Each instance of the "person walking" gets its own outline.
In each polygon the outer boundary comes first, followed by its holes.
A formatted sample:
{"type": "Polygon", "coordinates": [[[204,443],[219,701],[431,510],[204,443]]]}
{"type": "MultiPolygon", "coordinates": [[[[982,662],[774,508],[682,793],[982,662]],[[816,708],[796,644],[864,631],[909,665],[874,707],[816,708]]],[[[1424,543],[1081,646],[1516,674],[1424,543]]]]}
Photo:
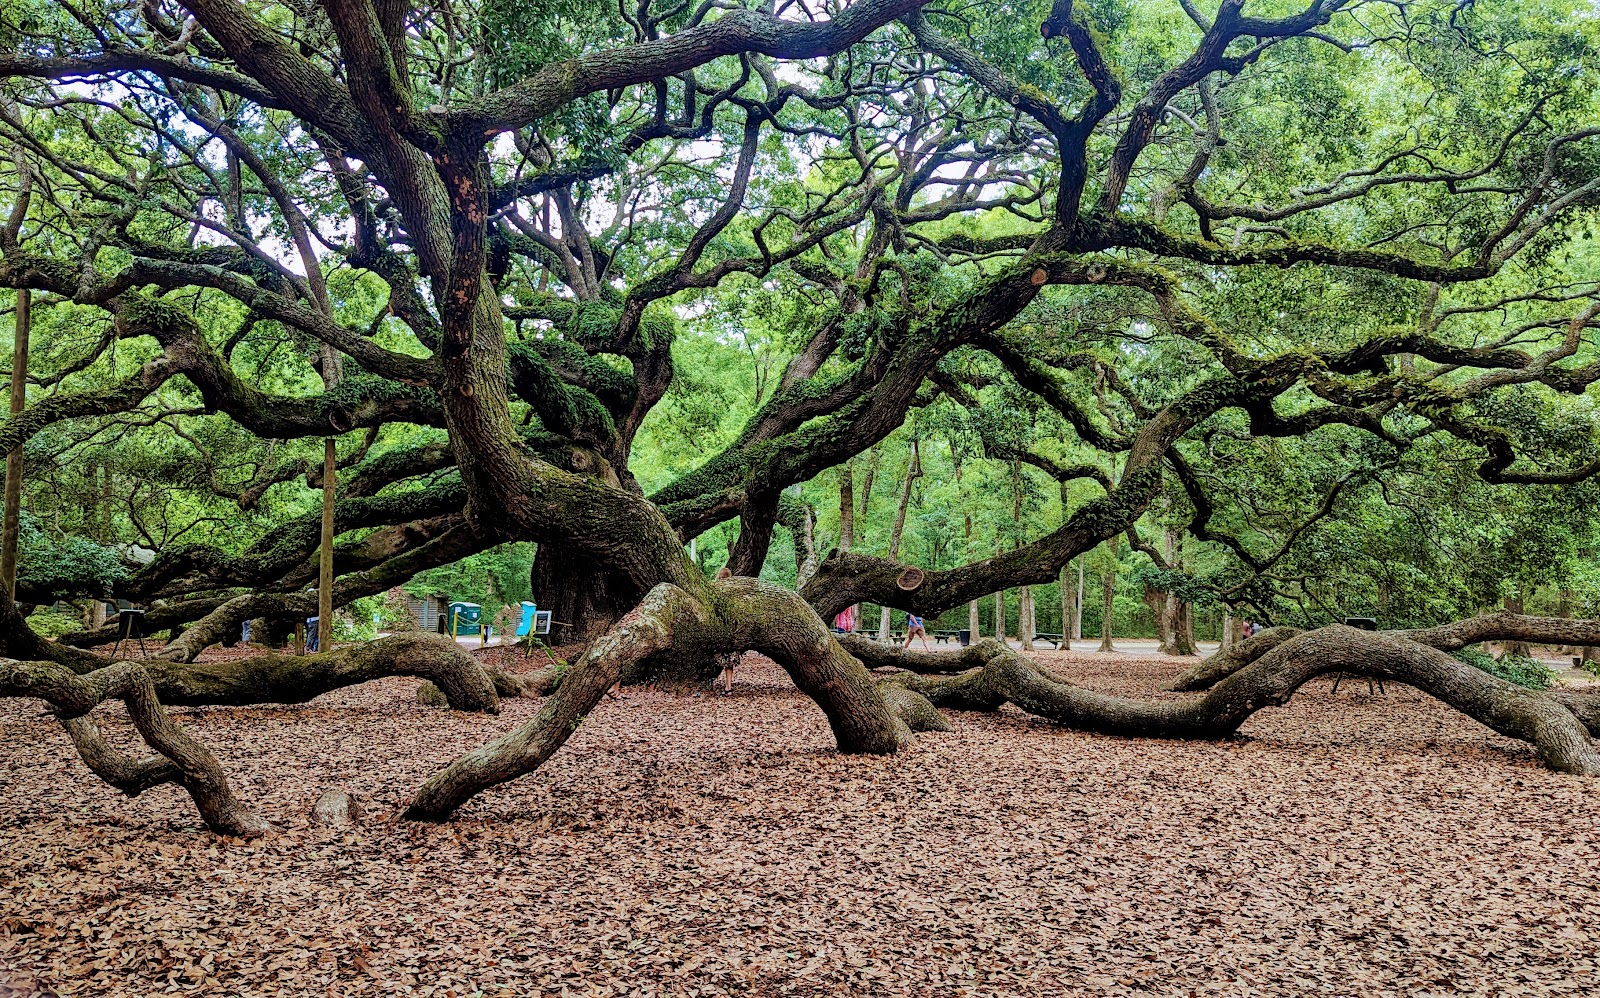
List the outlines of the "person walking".
{"type": "Polygon", "coordinates": [[[931,650],[927,637],[923,618],[911,613],[907,613],[907,633],[903,648],[909,648],[913,637],[920,637],[925,650],[931,650]]]}

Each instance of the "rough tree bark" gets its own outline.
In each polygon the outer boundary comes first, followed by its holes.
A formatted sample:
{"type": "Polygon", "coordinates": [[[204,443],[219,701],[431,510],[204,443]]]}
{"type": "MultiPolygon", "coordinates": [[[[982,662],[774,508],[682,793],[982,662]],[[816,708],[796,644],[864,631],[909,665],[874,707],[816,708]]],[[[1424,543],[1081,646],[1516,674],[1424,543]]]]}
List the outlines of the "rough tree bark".
{"type": "MultiPolygon", "coordinates": [[[[1378,632],[1447,652],[1484,642],[1556,644],[1586,644],[1600,641],[1600,621],[1526,616],[1504,610],[1430,628],[1378,632]]],[[[1177,691],[1203,690],[1209,688],[1274,648],[1302,633],[1293,628],[1275,627],[1263,631],[1185,670],[1168,688],[1177,691]]]]}
{"type": "Polygon", "coordinates": [[[1590,739],[1600,731],[1600,696],[1563,690],[1553,694],[1526,690],[1460,662],[1433,647],[1390,633],[1372,632],[1336,625],[1291,637],[1225,679],[1204,695],[1180,700],[1140,700],[1104,694],[1072,685],[1000,644],[989,641],[957,655],[915,655],[890,650],[858,652],[874,665],[897,665],[914,671],[926,663],[932,676],[918,671],[902,672],[888,680],[921,693],[937,707],[992,711],[1009,702],[1038,717],[1075,729],[1118,736],[1208,739],[1226,738],[1259,709],[1285,704],[1296,690],[1315,677],[1334,671],[1404,682],[1435,697],[1502,734],[1532,743],[1547,767],[1558,772],[1600,776],[1600,753],[1590,739]],[[954,675],[935,675],[952,670],[952,658],[973,670],[954,675]]]}
{"type": "MultiPolygon", "coordinates": [[[[11,601],[16,597],[17,558],[20,524],[21,483],[23,472],[23,448],[20,443],[6,454],[2,520],[0,524],[0,584],[4,589],[4,599],[11,601]]],[[[13,420],[24,411],[31,322],[31,289],[20,289],[17,294],[13,358],[10,387],[9,410],[13,420]]]]}
{"type": "MultiPolygon", "coordinates": [[[[1169,654],[1179,656],[1191,656],[1198,653],[1194,637],[1192,606],[1183,601],[1174,593],[1168,592],[1166,602],[1166,610],[1168,626],[1167,640],[1163,650],[1169,654]]],[[[1179,531],[1169,528],[1165,533],[1166,560],[1173,568],[1181,570],[1183,566],[1181,536],[1179,531]]]]}
{"type": "Polygon", "coordinates": [[[718,580],[704,601],[673,585],[659,585],[634,609],[592,645],[572,667],[535,719],[458,759],[420,787],[406,814],[413,819],[443,821],[481,791],[533,771],[561,746],[610,687],[624,675],[675,669],[672,659],[686,657],[702,661],[721,653],[749,649],[766,654],[784,667],[799,688],[819,705],[829,720],[840,752],[876,754],[892,753],[907,745],[913,733],[906,716],[925,717],[932,709],[924,701],[896,696],[886,701],[862,665],[836,641],[812,608],[791,591],[746,576],[718,580]]]}
{"type": "Polygon", "coordinates": [[[53,706],[87,767],[129,796],[165,782],[178,782],[189,793],[206,824],[220,834],[250,836],[264,834],[270,826],[239,802],[215,757],[168,716],[158,697],[154,680],[142,663],[118,662],[82,676],[54,661],[21,661],[0,659],[0,696],[24,696],[40,698],[53,706]],[[157,759],[136,760],[110,747],[95,725],[84,716],[108,699],[122,699],[141,738],[161,756],[157,759]]]}
{"type": "MultiPolygon", "coordinates": [[[[1520,640],[1509,640],[1502,645],[1502,656],[1531,657],[1532,651],[1528,643],[1520,640]]],[[[1515,595],[1506,597],[1504,601],[1504,611],[1509,614],[1520,615],[1524,614],[1524,601],[1519,588],[1515,595]]]]}
{"type": "MultiPolygon", "coordinates": [[[[1114,624],[1114,601],[1116,581],[1115,569],[1108,567],[1103,574],[1102,583],[1102,609],[1100,652],[1114,652],[1113,634],[1114,624]]],[[[1110,549],[1110,541],[1107,548],[1110,549]]]]}
{"type": "Polygon", "coordinates": [[[1073,566],[1069,563],[1063,565],[1060,571],[1059,584],[1062,638],[1059,646],[1060,650],[1070,650],[1074,627],[1076,592],[1073,586],[1073,566]]]}
{"type": "MultiPolygon", "coordinates": [[[[886,557],[891,561],[898,561],[899,551],[910,500],[915,482],[922,474],[918,441],[913,439],[907,472],[902,482],[895,519],[892,526],[886,557]]],[[[878,635],[880,641],[887,641],[891,630],[892,610],[884,605],[881,609],[878,635]]]]}

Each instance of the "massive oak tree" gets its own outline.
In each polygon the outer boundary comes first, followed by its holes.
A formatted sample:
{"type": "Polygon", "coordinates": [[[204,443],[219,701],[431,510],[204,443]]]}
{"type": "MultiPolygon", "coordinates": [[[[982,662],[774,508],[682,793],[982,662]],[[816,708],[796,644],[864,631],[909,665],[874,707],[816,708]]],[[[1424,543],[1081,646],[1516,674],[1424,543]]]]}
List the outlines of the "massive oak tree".
{"type": "MultiPolygon", "coordinates": [[[[1303,530],[1250,535],[1250,504],[1228,490],[1230,440],[1283,441],[1287,463],[1318,449],[1341,470],[1305,484],[1331,510],[1341,492],[1444,440],[1491,486],[1579,483],[1600,470],[1586,421],[1555,434],[1510,410],[1571,412],[1600,374],[1588,330],[1600,307],[1580,242],[1600,193],[1591,34],[1579,5],[1527,14],[1511,4],[1158,2],[931,4],[918,0],[809,4],[576,3],[162,0],[117,7],[23,2],[0,14],[0,139],[8,146],[0,286],[29,292],[56,349],[37,361],[28,406],[0,426],[4,449],[42,440],[87,456],[134,428],[164,427],[184,448],[167,470],[182,489],[206,495],[213,526],[161,538],[128,512],[153,555],[118,591],[154,605],[149,626],[184,630],[151,659],[120,663],[37,638],[15,612],[5,618],[3,692],[48,700],[94,771],[129,792],[176,779],[218,829],[259,831],[209,754],[165,716],[160,703],[283,701],[388,673],[430,677],[455,707],[495,710],[498,695],[552,691],[537,720],[449,764],[419,789],[410,814],[432,820],[548,759],[617,678],[714,672],[726,655],[752,649],[776,658],[827,714],[843,752],[891,752],[944,721],[936,708],[991,709],[1010,701],[1050,721],[1121,733],[1216,737],[1330,669],[1400,678],[1537,747],[1553,768],[1597,774],[1592,702],[1519,690],[1435,652],[1427,635],[1321,630],[1261,651],[1196,700],[1151,706],[1085,693],[996,645],[934,662],[834,640],[822,620],[861,600],[930,615],[1008,587],[1051,582],[1069,560],[1135,528],[1155,503],[1237,559],[1228,602],[1256,600],[1303,530]],[[846,548],[826,556],[797,592],[759,578],[778,527],[809,538],[811,514],[792,494],[937,407],[966,413],[991,457],[1062,483],[1062,522],[992,557],[925,572],[846,548]],[[359,651],[209,669],[192,660],[243,620],[314,612],[319,517],[276,496],[325,476],[308,443],[336,440],[335,605],[508,541],[537,541],[533,591],[588,648],[560,677],[496,677],[428,638],[393,638],[359,651]],[[672,394],[696,392],[678,351],[685,322],[740,324],[759,301],[782,313],[783,363],[743,426],[680,474],[643,484],[633,468],[641,435],[672,394]],[[157,758],[117,756],[83,715],[106,698],[124,699],[157,758]],[[684,545],[730,521],[739,525],[724,581],[708,579],[684,545]],[[990,417],[997,398],[1022,399],[1036,432],[990,417]],[[862,662],[907,670],[885,680],[862,662]]],[[[1569,638],[1548,620],[1497,616],[1474,634],[1569,638]]]]}

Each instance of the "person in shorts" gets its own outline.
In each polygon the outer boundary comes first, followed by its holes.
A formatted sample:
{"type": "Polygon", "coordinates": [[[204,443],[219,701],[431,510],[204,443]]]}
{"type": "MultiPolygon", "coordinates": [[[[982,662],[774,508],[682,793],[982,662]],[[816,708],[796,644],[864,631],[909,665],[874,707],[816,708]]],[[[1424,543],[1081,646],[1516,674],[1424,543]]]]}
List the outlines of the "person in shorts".
{"type": "Polygon", "coordinates": [[[908,648],[914,637],[920,637],[926,651],[931,650],[925,629],[924,619],[916,614],[907,613],[907,633],[903,648],[908,648]]]}

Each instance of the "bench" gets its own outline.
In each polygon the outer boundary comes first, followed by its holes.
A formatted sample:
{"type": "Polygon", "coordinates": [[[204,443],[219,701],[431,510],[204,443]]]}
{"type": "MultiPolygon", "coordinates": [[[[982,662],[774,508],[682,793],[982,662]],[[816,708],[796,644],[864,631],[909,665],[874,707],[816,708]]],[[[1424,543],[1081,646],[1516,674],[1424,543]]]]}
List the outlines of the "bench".
{"type": "Polygon", "coordinates": [[[932,633],[936,643],[945,643],[948,641],[958,641],[960,632],[957,630],[937,630],[932,633]]]}
{"type": "Polygon", "coordinates": [[[1058,651],[1065,640],[1065,636],[1062,633],[1036,632],[1033,637],[1034,642],[1043,641],[1051,643],[1058,651]]]}

